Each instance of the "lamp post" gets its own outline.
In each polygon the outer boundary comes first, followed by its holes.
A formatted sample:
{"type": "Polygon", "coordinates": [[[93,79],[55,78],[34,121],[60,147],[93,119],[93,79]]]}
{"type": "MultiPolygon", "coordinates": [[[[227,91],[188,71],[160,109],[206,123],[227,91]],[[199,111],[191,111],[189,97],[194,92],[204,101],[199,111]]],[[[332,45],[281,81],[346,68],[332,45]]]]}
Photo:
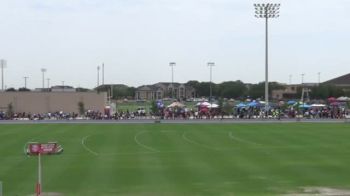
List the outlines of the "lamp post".
{"type": "Polygon", "coordinates": [[[44,68],[41,69],[42,75],[42,87],[44,90],[45,86],[45,72],[48,70],[44,68]]]}
{"type": "Polygon", "coordinates": [[[318,85],[320,85],[320,78],[321,72],[318,72],[318,85]]]}
{"type": "Polygon", "coordinates": [[[171,74],[172,80],[171,79],[172,88],[172,98],[174,98],[174,69],[173,69],[175,65],[176,67],[176,63],[175,62],[171,62],[170,61],[169,66],[171,66],[171,70],[172,76],[171,74]]]}
{"type": "Polygon", "coordinates": [[[209,101],[211,105],[212,103],[212,67],[216,65],[215,64],[214,62],[208,62],[207,64],[210,68],[210,94],[209,101]]]}
{"type": "Polygon", "coordinates": [[[268,3],[266,4],[254,4],[255,10],[255,17],[260,18],[264,18],[265,20],[265,103],[265,107],[266,117],[268,113],[269,103],[268,84],[268,19],[271,18],[275,18],[279,17],[279,14],[280,4],[276,4],[268,3]]]}
{"type": "Polygon", "coordinates": [[[4,68],[6,68],[6,60],[2,59],[0,61],[1,70],[2,80],[2,91],[4,91],[4,68]]]}
{"type": "Polygon", "coordinates": [[[24,88],[27,89],[27,79],[30,78],[26,76],[22,78],[24,78],[24,88]]]}

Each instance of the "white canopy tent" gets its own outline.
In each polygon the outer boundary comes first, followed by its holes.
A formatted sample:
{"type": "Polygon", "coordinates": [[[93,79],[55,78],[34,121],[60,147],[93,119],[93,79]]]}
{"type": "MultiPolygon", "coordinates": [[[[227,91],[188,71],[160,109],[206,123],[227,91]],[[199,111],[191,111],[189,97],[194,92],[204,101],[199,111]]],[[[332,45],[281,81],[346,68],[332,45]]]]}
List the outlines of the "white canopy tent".
{"type": "Polygon", "coordinates": [[[348,97],[342,96],[336,99],[338,101],[350,101],[350,98],[348,97]]]}
{"type": "Polygon", "coordinates": [[[327,105],[323,104],[312,104],[311,107],[325,107],[327,105]]]}

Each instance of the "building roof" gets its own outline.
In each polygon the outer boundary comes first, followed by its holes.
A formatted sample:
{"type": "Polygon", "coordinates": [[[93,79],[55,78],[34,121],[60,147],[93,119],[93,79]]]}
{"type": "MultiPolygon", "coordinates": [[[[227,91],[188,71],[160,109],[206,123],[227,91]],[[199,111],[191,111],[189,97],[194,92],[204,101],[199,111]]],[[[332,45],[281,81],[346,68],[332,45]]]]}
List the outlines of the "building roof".
{"type": "Polygon", "coordinates": [[[163,85],[167,87],[172,85],[172,83],[174,87],[178,87],[182,85],[183,85],[183,84],[175,82],[174,83],[168,82],[159,82],[153,85],[163,85]]]}
{"type": "Polygon", "coordinates": [[[349,85],[350,87],[350,73],[347,74],[333,79],[332,79],[325,82],[323,83],[327,84],[342,85],[349,85]]]}
{"type": "Polygon", "coordinates": [[[145,85],[138,87],[137,90],[142,91],[150,91],[148,90],[154,91],[158,90],[158,88],[152,85],[145,85]]]}

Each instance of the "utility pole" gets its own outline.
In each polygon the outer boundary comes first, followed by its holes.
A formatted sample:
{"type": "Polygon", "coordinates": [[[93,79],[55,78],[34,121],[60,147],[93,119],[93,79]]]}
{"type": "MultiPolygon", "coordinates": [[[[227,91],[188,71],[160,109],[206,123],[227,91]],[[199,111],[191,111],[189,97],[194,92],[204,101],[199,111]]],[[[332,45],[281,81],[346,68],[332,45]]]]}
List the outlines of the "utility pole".
{"type": "Polygon", "coordinates": [[[99,85],[99,76],[100,66],[97,66],[97,88],[99,85]]]}
{"type": "Polygon", "coordinates": [[[1,70],[2,80],[2,91],[4,91],[4,68],[6,68],[6,60],[2,59],[0,61],[1,70]]]}
{"type": "Polygon", "coordinates": [[[27,79],[30,78],[26,76],[22,78],[24,78],[24,88],[27,89],[27,79]]]}
{"type": "Polygon", "coordinates": [[[269,103],[269,97],[268,90],[269,86],[268,81],[268,19],[271,18],[275,18],[279,17],[279,14],[280,4],[276,4],[268,3],[266,4],[254,4],[255,10],[255,17],[260,18],[264,18],[265,20],[265,103],[265,108],[266,116],[268,115],[269,103]]]}

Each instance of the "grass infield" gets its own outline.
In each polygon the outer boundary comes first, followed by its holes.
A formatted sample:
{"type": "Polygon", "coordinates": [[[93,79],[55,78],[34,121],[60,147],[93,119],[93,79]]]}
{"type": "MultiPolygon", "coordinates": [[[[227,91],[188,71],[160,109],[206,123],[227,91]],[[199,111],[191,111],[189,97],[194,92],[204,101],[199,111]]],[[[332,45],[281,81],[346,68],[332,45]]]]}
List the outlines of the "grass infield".
{"type": "Polygon", "coordinates": [[[350,124],[313,124],[291,123],[289,124],[217,124],[175,125],[168,124],[132,125],[56,124],[20,125],[0,125],[0,180],[3,184],[4,195],[30,195],[34,193],[37,176],[37,157],[26,157],[23,152],[25,143],[31,141],[45,142],[50,141],[58,141],[64,148],[63,154],[43,157],[43,192],[58,193],[62,195],[164,195],[279,195],[300,192],[303,187],[326,187],[345,190],[350,189],[350,124]]]}

